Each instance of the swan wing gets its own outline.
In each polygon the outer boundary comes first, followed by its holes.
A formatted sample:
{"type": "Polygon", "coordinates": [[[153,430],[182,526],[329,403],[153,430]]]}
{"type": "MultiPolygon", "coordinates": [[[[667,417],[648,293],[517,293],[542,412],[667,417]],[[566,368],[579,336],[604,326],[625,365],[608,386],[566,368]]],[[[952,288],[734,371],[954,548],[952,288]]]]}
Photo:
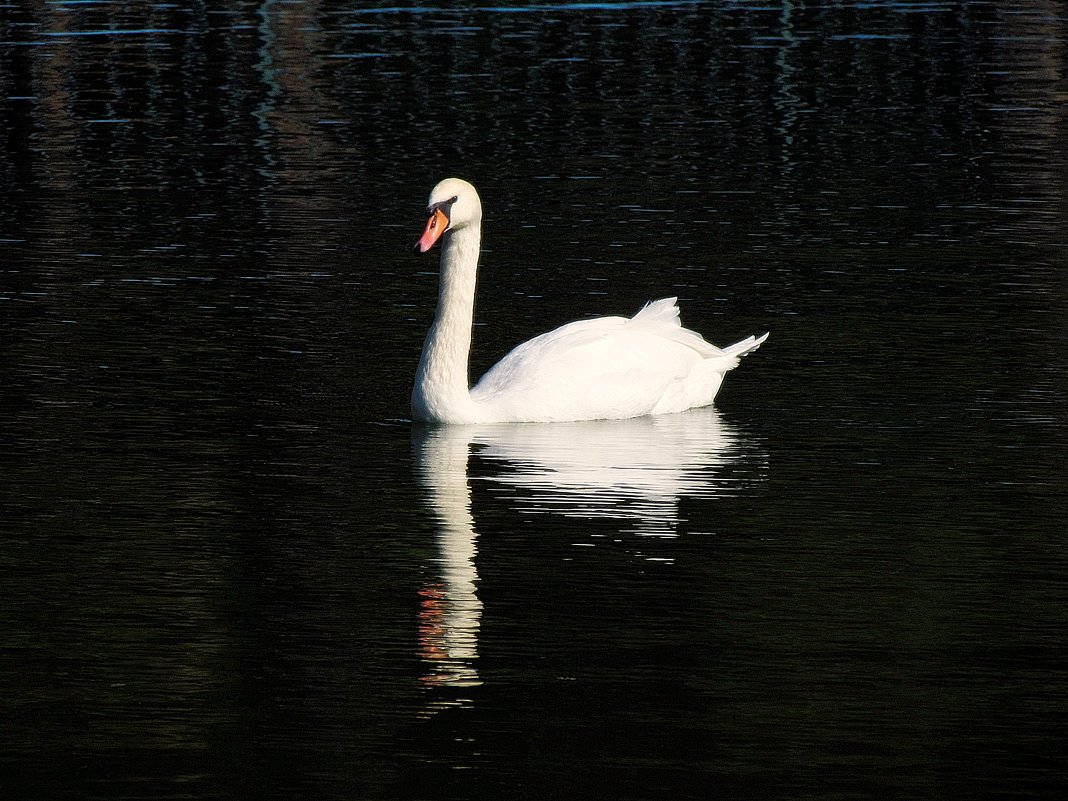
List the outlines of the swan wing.
{"type": "Polygon", "coordinates": [[[752,336],[721,349],[707,341],[698,333],[682,327],[676,298],[672,297],[648,303],[629,323],[632,327],[646,329],[690,347],[707,359],[727,356],[739,358],[757,349],[769,337],[768,332],[760,336],[752,336]]]}

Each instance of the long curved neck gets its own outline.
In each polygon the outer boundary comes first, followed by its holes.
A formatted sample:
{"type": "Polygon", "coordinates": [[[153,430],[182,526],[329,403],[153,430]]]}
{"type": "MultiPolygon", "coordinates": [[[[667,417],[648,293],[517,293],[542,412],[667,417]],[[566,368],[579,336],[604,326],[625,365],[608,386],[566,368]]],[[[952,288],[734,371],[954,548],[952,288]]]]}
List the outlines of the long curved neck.
{"type": "Polygon", "coordinates": [[[442,241],[439,294],[436,316],[424,343],[412,396],[412,410],[414,418],[428,422],[460,423],[473,421],[474,403],[470,397],[468,369],[472,332],[476,277],[481,235],[480,224],[475,223],[445,234],[442,241]]]}

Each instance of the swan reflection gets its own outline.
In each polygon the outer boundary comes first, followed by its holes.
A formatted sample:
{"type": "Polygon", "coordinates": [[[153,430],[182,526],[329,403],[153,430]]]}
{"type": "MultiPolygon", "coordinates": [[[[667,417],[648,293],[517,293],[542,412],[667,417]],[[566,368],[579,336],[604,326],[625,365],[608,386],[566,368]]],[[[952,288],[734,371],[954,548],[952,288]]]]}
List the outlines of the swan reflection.
{"type": "Polygon", "coordinates": [[[471,501],[467,478],[468,439],[466,431],[443,430],[416,429],[413,435],[416,462],[432,510],[438,522],[437,544],[440,581],[424,587],[421,592],[419,629],[421,658],[435,668],[424,680],[433,685],[474,686],[481,683],[474,665],[477,655],[477,639],[482,607],[476,593],[477,574],[474,562],[477,536],[471,512],[471,501]]]}
{"type": "Polygon", "coordinates": [[[470,437],[480,458],[494,462],[501,468],[488,480],[515,488],[515,507],[525,513],[551,513],[580,518],[609,518],[625,521],[623,531],[646,536],[677,536],[679,521],[678,509],[680,497],[723,495],[733,487],[732,479],[716,470],[731,461],[737,436],[711,406],[676,414],[644,417],[618,421],[593,421],[544,425],[499,425],[479,427],[470,437]]]}
{"type": "Polygon", "coordinates": [[[438,521],[438,579],[422,590],[420,622],[420,656],[431,668],[424,680],[434,686],[468,687],[480,684],[477,648],[482,606],[477,594],[477,534],[472,514],[468,462],[472,452],[482,465],[478,479],[507,490],[507,503],[522,513],[555,514],[576,518],[607,518],[623,521],[622,531],[646,537],[677,537],[680,498],[731,495],[740,482],[752,480],[752,471],[744,470],[737,476],[725,467],[741,457],[740,437],[710,406],[677,414],[621,420],[542,424],[497,424],[414,428],[413,435],[415,459],[431,508],[438,521]]]}

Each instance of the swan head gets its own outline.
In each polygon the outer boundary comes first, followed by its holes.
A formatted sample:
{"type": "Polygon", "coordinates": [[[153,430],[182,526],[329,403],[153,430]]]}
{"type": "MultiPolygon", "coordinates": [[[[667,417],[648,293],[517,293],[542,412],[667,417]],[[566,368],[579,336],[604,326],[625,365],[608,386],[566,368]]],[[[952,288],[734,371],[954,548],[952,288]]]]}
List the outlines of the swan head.
{"type": "Polygon", "coordinates": [[[426,211],[428,219],[422,235],[414,247],[418,253],[425,253],[437,242],[444,233],[457,230],[466,226],[480,223],[482,215],[481,202],[478,194],[473,185],[459,178],[447,178],[436,185],[430,194],[426,211]]]}

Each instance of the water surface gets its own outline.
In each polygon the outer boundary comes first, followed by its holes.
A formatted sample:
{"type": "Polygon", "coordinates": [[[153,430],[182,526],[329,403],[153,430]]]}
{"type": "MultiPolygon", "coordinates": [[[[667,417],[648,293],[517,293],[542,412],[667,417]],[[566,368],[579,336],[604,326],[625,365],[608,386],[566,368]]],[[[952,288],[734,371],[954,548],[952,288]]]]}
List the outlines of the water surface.
{"type": "Polygon", "coordinates": [[[1064,795],[1068,583],[1064,531],[1068,216],[1067,19],[1057,3],[580,3],[417,5],[265,2],[208,9],[198,4],[28,3],[0,7],[0,566],[0,779],[9,798],[984,798],[1064,795]],[[678,295],[685,323],[720,345],[770,329],[771,339],[726,380],[715,408],[657,420],[425,430],[407,421],[410,382],[436,297],[436,262],[410,255],[428,189],[451,173],[477,184],[487,212],[472,367],[479,374],[517,342],[572,318],[635,312],[648,299],[678,295]]]}

